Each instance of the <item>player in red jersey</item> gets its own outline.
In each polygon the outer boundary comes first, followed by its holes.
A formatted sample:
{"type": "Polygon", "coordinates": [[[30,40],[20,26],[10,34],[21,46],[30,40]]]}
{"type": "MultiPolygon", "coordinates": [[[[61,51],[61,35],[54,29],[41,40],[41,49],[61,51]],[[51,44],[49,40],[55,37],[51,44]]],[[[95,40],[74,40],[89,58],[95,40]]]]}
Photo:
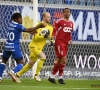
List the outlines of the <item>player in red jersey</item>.
{"type": "Polygon", "coordinates": [[[52,70],[50,77],[49,76],[48,81],[53,82],[51,83],[56,83],[55,79],[53,78],[55,78],[55,74],[59,71],[59,76],[58,83],[63,84],[65,84],[64,80],[62,78],[63,73],[65,65],[66,65],[67,59],[66,57],[68,49],[68,43],[71,44],[72,44],[72,38],[71,33],[73,29],[73,22],[69,20],[70,14],[71,13],[69,8],[65,8],[63,11],[63,18],[60,19],[56,21],[55,26],[54,24],[54,29],[52,37],[55,38],[55,44],[54,44],[56,56],[57,56],[57,59],[52,70]]]}

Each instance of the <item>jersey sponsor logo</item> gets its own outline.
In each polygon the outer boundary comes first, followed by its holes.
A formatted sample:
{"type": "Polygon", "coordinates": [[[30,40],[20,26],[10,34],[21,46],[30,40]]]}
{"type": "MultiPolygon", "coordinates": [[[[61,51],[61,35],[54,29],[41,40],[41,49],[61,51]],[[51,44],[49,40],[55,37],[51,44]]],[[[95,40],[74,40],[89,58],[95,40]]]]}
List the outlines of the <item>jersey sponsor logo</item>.
{"type": "Polygon", "coordinates": [[[65,32],[71,32],[72,30],[72,28],[68,27],[64,27],[63,30],[65,32]]]}
{"type": "Polygon", "coordinates": [[[14,30],[14,28],[12,27],[7,28],[10,30],[14,30]]]}

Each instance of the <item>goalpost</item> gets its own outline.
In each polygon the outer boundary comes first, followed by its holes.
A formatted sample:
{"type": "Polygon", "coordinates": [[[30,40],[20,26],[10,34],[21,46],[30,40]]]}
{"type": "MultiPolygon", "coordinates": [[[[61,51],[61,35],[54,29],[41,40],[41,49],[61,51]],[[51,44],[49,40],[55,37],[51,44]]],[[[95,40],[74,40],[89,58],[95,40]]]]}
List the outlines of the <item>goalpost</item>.
{"type": "MultiPolygon", "coordinates": [[[[35,26],[38,22],[38,0],[33,0],[33,15],[34,13],[33,18],[33,22],[34,20],[33,26],[35,26]]],[[[36,72],[37,64],[38,63],[40,59],[38,59],[35,63],[32,68],[32,76],[33,80],[36,72]]],[[[46,12],[46,0],[44,0],[44,5],[43,9],[44,7],[43,12],[46,12]]]]}
{"type": "MultiPolygon", "coordinates": [[[[33,26],[35,26],[38,22],[38,0],[33,0],[33,22],[34,20],[33,26]]],[[[34,80],[34,78],[36,71],[38,60],[37,60],[33,66],[32,69],[32,77],[34,80]]]]}

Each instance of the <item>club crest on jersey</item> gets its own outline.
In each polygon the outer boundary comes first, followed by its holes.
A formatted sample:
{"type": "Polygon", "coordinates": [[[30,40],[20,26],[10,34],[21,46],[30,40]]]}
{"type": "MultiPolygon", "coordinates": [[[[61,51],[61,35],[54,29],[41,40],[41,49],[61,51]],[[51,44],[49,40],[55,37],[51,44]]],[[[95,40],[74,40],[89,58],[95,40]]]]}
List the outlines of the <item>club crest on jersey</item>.
{"type": "Polygon", "coordinates": [[[65,32],[71,32],[72,30],[72,28],[68,27],[64,27],[63,30],[65,32]]]}

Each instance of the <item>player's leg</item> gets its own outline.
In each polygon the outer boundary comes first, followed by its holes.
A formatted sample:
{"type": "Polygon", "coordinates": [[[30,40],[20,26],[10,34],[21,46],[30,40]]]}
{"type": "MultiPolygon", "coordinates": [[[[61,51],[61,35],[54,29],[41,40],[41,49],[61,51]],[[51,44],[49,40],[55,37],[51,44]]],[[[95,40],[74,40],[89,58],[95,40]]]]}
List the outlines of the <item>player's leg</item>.
{"type": "Polygon", "coordinates": [[[52,82],[53,83],[55,83],[55,79],[53,78],[55,78],[55,74],[59,71],[59,78],[58,82],[62,84],[65,84],[62,78],[62,76],[66,62],[66,54],[67,50],[66,52],[67,49],[68,48],[61,45],[56,45],[55,48],[56,54],[58,58],[56,63],[55,63],[53,68],[52,71],[52,72],[48,80],[52,82]]]}
{"type": "Polygon", "coordinates": [[[67,51],[67,47],[62,45],[61,44],[59,48],[60,50],[59,49],[60,53],[58,54],[60,54],[58,58],[59,68],[59,77],[58,82],[61,84],[65,84],[65,83],[62,77],[65,65],[66,65],[66,59],[67,61],[66,57],[67,51]]]}
{"type": "Polygon", "coordinates": [[[40,76],[39,78],[40,70],[41,70],[46,59],[46,57],[44,53],[40,51],[38,52],[41,52],[38,56],[40,60],[39,61],[37,65],[35,77],[34,77],[37,81],[41,81],[40,76]]]}
{"type": "Polygon", "coordinates": [[[59,77],[58,82],[61,84],[65,84],[65,83],[62,76],[63,74],[64,68],[66,64],[66,56],[62,57],[58,59],[59,65],[59,77]]]}
{"type": "Polygon", "coordinates": [[[17,75],[13,74],[12,73],[12,77],[13,81],[20,83],[21,82],[19,78],[20,78],[21,75],[22,77],[22,73],[23,74],[29,70],[31,67],[32,69],[33,64],[34,66],[35,61],[31,60],[29,60],[29,61],[20,71],[15,74],[17,75]]]}
{"type": "Polygon", "coordinates": [[[28,63],[18,72],[17,73],[15,77],[15,81],[18,82],[17,80],[21,75],[22,77],[22,73],[23,74],[29,70],[34,64],[38,58],[38,56],[36,56],[35,52],[34,54],[34,49],[36,48],[33,48],[29,47],[30,54],[29,59],[30,59],[28,63]]]}
{"type": "Polygon", "coordinates": [[[36,62],[30,59],[28,63],[18,72],[17,72],[16,76],[19,77],[23,75],[21,74],[23,74],[29,70],[31,67],[32,69],[32,67],[34,64],[36,62]]]}
{"type": "Polygon", "coordinates": [[[11,77],[14,82],[14,78],[15,74],[23,68],[24,62],[21,50],[20,51],[19,45],[17,46],[18,45],[14,46],[14,50],[12,52],[11,50],[12,56],[15,60],[16,60],[17,64],[12,71],[8,72],[8,73],[11,77]]]}
{"type": "Polygon", "coordinates": [[[58,82],[61,84],[65,84],[65,83],[62,77],[64,69],[64,68],[66,65],[66,59],[67,61],[66,57],[67,51],[67,47],[66,46],[62,46],[61,44],[60,49],[60,51],[61,55],[60,55],[58,60],[59,64],[59,77],[58,82]]]}
{"type": "MultiPolygon", "coordinates": [[[[48,79],[48,81],[53,82],[51,83],[56,83],[55,78],[55,76],[59,69],[59,64],[58,59],[54,61],[54,65],[50,75],[48,79]]],[[[55,51],[57,58],[59,55],[59,51],[57,46],[59,45],[55,45],[55,51]]]]}
{"type": "Polygon", "coordinates": [[[4,49],[2,57],[2,62],[0,64],[0,83],[2,80],[2,76],[3,72],[6,67],[6,64],[11,54],[9,51],[5,51],[4,49]]]}

